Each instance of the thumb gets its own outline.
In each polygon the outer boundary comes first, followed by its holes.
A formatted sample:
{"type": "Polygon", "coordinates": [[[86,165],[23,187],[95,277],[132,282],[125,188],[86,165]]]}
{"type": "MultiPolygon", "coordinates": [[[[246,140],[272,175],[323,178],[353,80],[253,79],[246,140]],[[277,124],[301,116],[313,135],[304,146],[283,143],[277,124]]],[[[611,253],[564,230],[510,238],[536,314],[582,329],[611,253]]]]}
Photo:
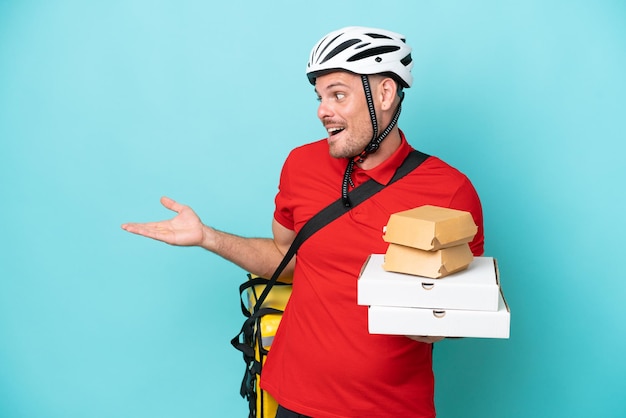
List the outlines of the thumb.
{"type": "Polygon", "coordinates": [[[165,196],[162,196],[160,200],[161,204],[168,209],[178,213],[180,213],[184,207],[184,205],[182,205],[170,198],[165,196]]]}

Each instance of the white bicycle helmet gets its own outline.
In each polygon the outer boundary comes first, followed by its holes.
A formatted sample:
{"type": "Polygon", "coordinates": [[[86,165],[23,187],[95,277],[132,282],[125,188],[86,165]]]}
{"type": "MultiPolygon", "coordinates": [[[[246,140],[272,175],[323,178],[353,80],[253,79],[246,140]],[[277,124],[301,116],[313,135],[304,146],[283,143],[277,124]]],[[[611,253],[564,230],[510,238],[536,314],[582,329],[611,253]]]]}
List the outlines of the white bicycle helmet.
{"type": "Polygon", "coordinates": [[[363,75],[382,74],[392,74],[402,86],[407,88],[411,86],[413,79],[411,72],[413,65],[411,54],[412,49],[406,42],[404,36],[387,30],[373,28],[353,26],[333,31],[321,39],[312,49],[306,71],[309,80],[314,86],[316,77],[329,72],[339,70],[344,70],[363,75]]]}

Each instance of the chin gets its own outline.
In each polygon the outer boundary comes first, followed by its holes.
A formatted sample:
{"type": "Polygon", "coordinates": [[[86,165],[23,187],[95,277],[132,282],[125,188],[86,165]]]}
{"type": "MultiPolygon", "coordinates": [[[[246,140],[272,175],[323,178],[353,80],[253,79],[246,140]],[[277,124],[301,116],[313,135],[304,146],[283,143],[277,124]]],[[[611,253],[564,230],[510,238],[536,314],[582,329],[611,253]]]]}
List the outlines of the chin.
{"type": "Polygon", "coordinates": [[[329,153],[331,157],[339,159],[342,158],[349,158],[351,155],[344,150],[335,148],[337,147],[329,147],[329,153]]]}
{"type": "Polygon", "coordinates": [[[332,151],[333,150],[329,150],[329,155],[333,158],[343,158],[343,156],[342,155],[332,151]]]}
{"type": "Polygon", "coordinates": [[[328,139],[329,153],[333,158],[351,158],[355,156],[360,154],[361,150],[364,149],[367,144],[367,141],[360,149],[351,142],[343,138],[341,140],[330,138],[328,139]]]}

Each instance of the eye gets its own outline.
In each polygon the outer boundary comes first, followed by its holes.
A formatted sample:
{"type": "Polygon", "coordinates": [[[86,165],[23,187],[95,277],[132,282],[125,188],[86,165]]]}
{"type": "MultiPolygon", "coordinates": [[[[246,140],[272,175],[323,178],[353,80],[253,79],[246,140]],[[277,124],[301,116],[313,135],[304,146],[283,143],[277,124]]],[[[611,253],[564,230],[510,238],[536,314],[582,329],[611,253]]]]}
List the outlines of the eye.
{"type": "Polygon", "coordinates": [[[335,96],[336,100],[340,101],[341,100],[345,98],[345,94],[343,93],[335,93],[335,96]]]}

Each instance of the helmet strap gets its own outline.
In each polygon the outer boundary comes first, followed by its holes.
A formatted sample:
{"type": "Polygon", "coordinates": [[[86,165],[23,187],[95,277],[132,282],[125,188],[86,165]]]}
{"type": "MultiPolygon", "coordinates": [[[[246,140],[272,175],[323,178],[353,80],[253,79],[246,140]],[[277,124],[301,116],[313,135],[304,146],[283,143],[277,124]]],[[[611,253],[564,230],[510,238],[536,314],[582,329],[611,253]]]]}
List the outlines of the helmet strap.
{"type": "MultiPolygon", "coordinates": [[[[361,78],[363,86],[367,104],[370,115],[372,126],[373,133],[371,141],[361,155],[366,152],[365,156],[371,152],[367,152],[369,147],[375,142],[378,135],[378,124],[374,105],[372,95],[369,79],[367,75],[361,75],[361,78]]],[[[362,163],[362,160],[358,161],[362,163]]]]}
{"type": "MultiPolygon", "coordinates": [[[[369,80],[367,75],[361,75],[362,82],[364,90],[372,124],[373,134],[372,139],[362,152],[348,161],[342,184],[342,201],[345,207],[350,207],[351,203],[348,194],[349,186],[355,187],[351,177],[355,162],[362,163],[369,154],[376,152],[382,142],[392,130],[397,123],[401,110],[401,102],[398,105],[390,123],[380,135],[378,135],[378,125],[369,80]]],[[[401,101],[405,95],[401,94],[401,101]]]]}

